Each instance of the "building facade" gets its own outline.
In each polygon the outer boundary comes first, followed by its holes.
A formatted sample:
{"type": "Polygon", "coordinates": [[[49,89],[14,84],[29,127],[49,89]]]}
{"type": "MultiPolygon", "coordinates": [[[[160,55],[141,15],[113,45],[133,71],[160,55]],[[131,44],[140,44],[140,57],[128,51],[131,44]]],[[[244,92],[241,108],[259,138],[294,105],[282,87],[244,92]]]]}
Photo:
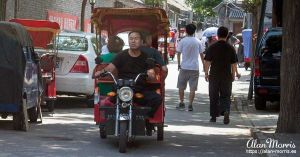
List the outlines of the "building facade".
{"type": "Polygon", "coordinates": [[[216,13],[218,17],[218,25],[220,26],[224,26],[228,28],[229,28],[229,30],[234,32],[236,34],[241,32],[243,28],[244,16],[244,12],[241,6],[242,2],[243,1],[236,1],[224,0],[214,8],[213,9],[216,13]]]}
{"type": "MultiPolygon", "coordinates": [[[[6,4],[5,20],[9,20],[13,18],[22,18],[27,19],[46,20],[55,21],[60,24],[62,29],[75,30],[79,30],[81,25],[80,21],[81,14],[82,0],[22,0],[8,0],[6,4]]],[[[129,7],[133,8],[134,7],[138,8],[140,7],[144,7],[144,4],[133,0],[98,0],[94,6],[97,7],[129,7]]],[[[85,9],[85,15],[84,19],[85,27],[85,31],[89,31],[90,25],[91,10],[91,6],[88,0],[85,9]]]]}

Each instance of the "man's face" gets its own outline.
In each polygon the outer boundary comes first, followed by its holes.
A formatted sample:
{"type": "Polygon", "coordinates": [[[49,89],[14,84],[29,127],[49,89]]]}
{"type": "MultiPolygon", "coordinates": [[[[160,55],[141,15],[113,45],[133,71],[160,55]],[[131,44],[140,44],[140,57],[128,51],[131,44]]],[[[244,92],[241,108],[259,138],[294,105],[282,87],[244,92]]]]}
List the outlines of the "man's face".
{"type": "Polygon", "coordinates": [[[134,32],[130,34],[129,37],[129,45],[130,49],[137,50],[135,49],[139,49],[142,43],[142,41],[141,37],[139,33],[134,32]]]}

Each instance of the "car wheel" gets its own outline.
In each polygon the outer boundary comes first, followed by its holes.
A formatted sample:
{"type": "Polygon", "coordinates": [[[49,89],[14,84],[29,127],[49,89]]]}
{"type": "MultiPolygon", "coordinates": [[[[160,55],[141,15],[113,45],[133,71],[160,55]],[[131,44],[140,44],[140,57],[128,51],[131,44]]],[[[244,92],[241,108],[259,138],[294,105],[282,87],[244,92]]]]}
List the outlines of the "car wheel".
{"type": "Polygon", "coordinates": [[[14,114],[13,115],[13,125],[15,130],[17,130],[28,131],[29,127],[28,122],[28,116],[26,107],[27,105],[26,106],[27,100],[25,99],[23,99],[21,109],[20,111],[14,114]]]}
{"type": "Polygon", "coordinates": [[[266,99],[260,96],[256,95],[255,96],[255,106],[256,110],[265,110],[266,108],[266,99]]]}

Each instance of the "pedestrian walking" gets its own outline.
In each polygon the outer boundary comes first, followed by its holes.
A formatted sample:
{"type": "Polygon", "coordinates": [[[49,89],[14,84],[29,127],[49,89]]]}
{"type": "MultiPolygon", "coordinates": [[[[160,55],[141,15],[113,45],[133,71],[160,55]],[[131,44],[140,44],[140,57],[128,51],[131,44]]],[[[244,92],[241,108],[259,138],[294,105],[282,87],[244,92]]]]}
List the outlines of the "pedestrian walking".
{"type": "Polygon", "coordinates": [[[216,122],[216,118],[221,114],[222,116],[224,113],[224,121],[223,119],[224,124],[229,124],[230,120],[229,118],[231,101],[230,96],[231,96],[232,82],[234,81],[235,77],[237,62],[237,58],[234,47],[225,41],[228,34],[228,29],[225,27],[220,27],[217,33],[218,37],[218,41],[209,47],[206,54],[204,59],[205,61],[205,78],[209,83],[210,110],[210,115],[211,117],[210,122],[216,122]]]}
{"type": "Polygon", "coordinates": [[[185,108],[184,97],[184,93],[187,86],[187,83],[189,83],[190,92],[189,95],[189,100],[188,111],[193,111],[193,102],[195,95],[195,91],[197,90],[199,74],[199,55],[203,64],[204,60],[203,51],[202,45],[199,39],[197,39],[194,35],[196,28],[195,24],[190,24],[186,26],[186,30],[187,36],[182,39],[178,44],[177,49],[177,53],[178,67],[179,73],[178,78],[177,87],[179,90],[179,95],[180,101],[177,107],[179,109],[183,109],[185,108]],[[182,56],[182,62],[181,59],[181,54],[182,56]]]}

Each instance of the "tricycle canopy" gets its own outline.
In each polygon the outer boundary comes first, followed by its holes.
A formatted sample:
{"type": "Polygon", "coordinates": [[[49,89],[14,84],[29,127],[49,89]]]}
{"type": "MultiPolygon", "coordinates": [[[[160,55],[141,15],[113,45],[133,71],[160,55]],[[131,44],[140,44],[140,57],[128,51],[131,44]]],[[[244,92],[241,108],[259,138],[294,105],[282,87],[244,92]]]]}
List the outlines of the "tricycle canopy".
{"type": "Polygon", "coordinates": [[[96,26],[97,30],[107,30],[109,35],[115,35],[121,32],[130,31],[134,30],[146,32],[157,35],[168,35],[169,31],[169,22],[166,13],[163,9],[157,8],[97,8],[93,10],[92,21],[96,26]]]}
{"type": "Polygon", "coordinates": [[[32,48],[32,41],[29,35],[24,27],[18,24],[9,22],[0,22],[0,81],[0,104],[18,104],[22,101],[21,97],[22,93],[24,77],[24,73],[26,64],[25,56],[23,52],[28,50],[26,49],[32,48]]]}
{"type": "Polygon", "coordinates": [[[60,27],[58,23],[45,20],[39,20],[21,19],[12,19],[11,22],[15,22],[20,24],[23,25],[30,34],[33,40],[34,47],[36,48],[40,48],[45,49],[47,48],[47,43],[48,45],[59,32],[60,31],[60,27]]]}

